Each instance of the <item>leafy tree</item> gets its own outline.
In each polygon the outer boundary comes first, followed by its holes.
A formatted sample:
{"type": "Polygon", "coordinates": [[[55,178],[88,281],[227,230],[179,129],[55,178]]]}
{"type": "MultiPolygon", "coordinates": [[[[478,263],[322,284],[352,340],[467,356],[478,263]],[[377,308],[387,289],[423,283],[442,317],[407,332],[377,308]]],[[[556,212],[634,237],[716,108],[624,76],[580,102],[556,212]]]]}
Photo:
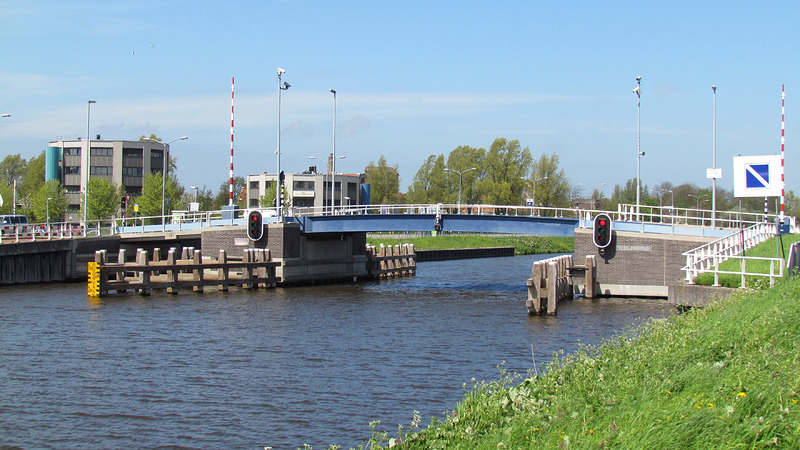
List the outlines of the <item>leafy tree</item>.
{"type": "Polygon", "coordinates": [[[275,202],[277,189],[277,183],[270,183],[267,188],[264,195],[259,200],[259,205],[262,207],[274,207],[276,206],[275,202]]]}
{"type": "Polygon", "coordinates": [[[20,154],[6,156],[0,164],[0,177],[7,184],[11,184],[15,178],[21,179],[25,172],[25,168],[27,167],[27,161],[22,158],[20,154]]]}
{"type": "Polygon", "coordinates": [[[407,202],[412,203],[423,204],[428,203],[449,202],[448,195],[450,190],[447,184],[446,174],[444,170],[444,155],[430,155],[414,177],[414,181],[410,187],[407,196],[407,202]]]}
{"type": "Polygon", "coordinates": [[[400,203],[399,187],[400,181],[398,170],[399,165],[389,166],[383,153],[379,158],[377,166],[372,160],[365,169],[365,175],[366,183],[371,185],[370,200],[372,204],[389,204],[400,203]]]}
{"type": "Polygon", "coordinates": [[[2,199],[2,206],[0,206],[0,214],[11,214],[13,210],[13,189],[11,185],[0,181],[0,196],[2,199]]]}
{"type": "Polygon", "coordinates": [[[38,222],[45,222],[48,218],[48,208],[50,222],[63,222],[67,204],[64,188],[58,180],[49,180],[43,183],[33,196],[32,205],[33,218],[28,218],[38,222]]]}
{"type": "Polygon", "coordinates": [[[555,152],[550,155],[543,154],[532,165],[532,178],[526,181],[532,192],[535,184],[535,201],[537,206],[554,207],[565,207],[569,206],[570,184],[563,169],[559,169],[559,157],[555,152]]]}
{"type": "MultiPolygon", "coordinates": [[[[118,187],[109,181],[104,177],[90,177],[88,185],[89,194],[88,201],[87,220],[104,220],[109,219],[116,214],[120,204],[121,197],[124,193],[123,187],[118,187]]],[[[86,207],[85,198],[82,201],[82,207],[86,207]]]]}
{"type": "Polygon", "coordinates": [[[457,200],[459,184],[458,174],[451,171],[459,171],[463,173],[461,177],[462,204],[471,204],[478,203],[480,199],[477,187],[477,181],[481,178],[483,173],[484,160],[486,156],[486,150],[482,148],[477,148],[466,146],[459,146],[450,153],[447,159],[447,168],[451,169],[449,180],[452,195],[450,200],[451,204],[457,200]],[[476,170],[468,170],[474,167],[476,170]]]}
{"type": "Polygon", "coordinates": [[[46,158],[45,153],[43,150],[40,155],[27,161],[27,165],[24,170],[21,184],[18,179],[18,185],[19,193],[22,197],[30,199],[40,188],[45,183],[45,168],[46,158]]]}
{"type": "Polygon", "coordinates": [[[504,138],[498,138],[493,143],[485,157],[482,169],[482,179],[479,185],[480,194],[485,203],[501,205],[515,205],[520,203],[523,186],[522,179],[532,170],[532,157],[528,147],[522,148],[518,140],[509,141],[504,138]]]}
{"type": "MultiPolygon", "coordinates": [[[[244,177],[240,176],[236,176],[233,180],[233,194],[234,204],[242,208],[246,207],[247,201],[246,181],[244,177]]],[[[229,192],[230,180],[228,179],[221,184],[213,202],[213,209],[219,209],[229,204],[229,192]]]]}
{"type": "Polygon", "coordinates": [[[196,195],[196,200],[199,204],[199,211],[208,211],[213,209],[213,202],[214,200],[212,191],[204,185],[202,188],[198,188],[196,195]]]}
{"type": "MultiPolygon", "coordinates": [[[[161,216],[162,188],[162,178],[160,173],[154,173],[146,176],[144,180],[142,191],[142,195],[136,198],[139,208],[139,214],[143,216],[161,216]]],[[[164,192],[164,213],[168,215],[175,209],[179,210],[188,209],[188,205],[183,197],[184,195],[184,188],[177,181],[175,176],[171,175],[167,177],[165,186],[163,186],[164,192]]]]}

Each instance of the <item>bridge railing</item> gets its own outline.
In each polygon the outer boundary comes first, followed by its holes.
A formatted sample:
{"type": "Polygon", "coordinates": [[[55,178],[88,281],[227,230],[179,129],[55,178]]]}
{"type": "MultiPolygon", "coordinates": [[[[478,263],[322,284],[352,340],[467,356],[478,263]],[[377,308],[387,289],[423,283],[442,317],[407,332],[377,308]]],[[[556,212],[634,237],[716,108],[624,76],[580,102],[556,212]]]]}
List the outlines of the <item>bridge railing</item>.
{"type": "MultiPolygon", "coordinates": [[[[712,211],[708,210],[692,208],[680,208],[672,206],[650,206],[640,205],[637,215],[637,205],[631,204],[618,204],[617,220],[636,222],[649,222],[653,223],[689,225],[708,227],[712,225],[712,211]]],[[[750,226],[759,223],[770,222],[774,223],[777,216],[773,214],[769,214],[733,211],[716,211],[713,220],[715,227],[732,229],[750,226]]],[[[796,230],[796,218],[791,216],[784,216],[789,223],[792,230],[796,230]]]]}
{"type": "Polygon", "coordinates": [[[61,239],[65,239],[82,236],[84,231],[81,225],[73,223],[59,222],[44,223],[18,224],[0,226],[0,244],[14,242],[61,239]]]}
{"type": "MultiPolygon", "coordinates": [[[[740,256],[747,250],[776,235],[776,225],[772,223],[757,223],[747,228],[717,240],[683,253],[686,258],[686,265],[682,269],[686,274],[686,282],[691,283],[701,273],[710,272],[714,274],[714,285],[719,286],[719,274],[728,273],[741,273],[743,282],[746,275],[753,275],[770,276],[771,284],[775,281],[771,277],[783,276],[782,265],[782,258],[765,258],[780,261],[781,269],[778,276],[772,269],[769,275],[753,273],[746,273],[747,260],[763,260],[763,258],[740,256]],[[738,272],[732,272],[720,270],[719,266],[723,262],[734,258],[742,260],[742,270],[738,272]]],[[[776,264],[773,260],[772,265],[776,264]]],[[[746,285],[742,282],[742,286],[746,285]]]]}
{"type": "Polygon", "coordinates": [[[289,212],[296,216],[345,215],[384,214],[460,214],[529,216],[579,218],[582,210],[574,208],[537,207],[524,206],[492,205],[483,204],[473,205],[442,204],[393,204],[371,205],[350,205],[336,206],[332,211],[330,207],[322,208],[305,207],[301,208],[289,208],[289,212]]]}

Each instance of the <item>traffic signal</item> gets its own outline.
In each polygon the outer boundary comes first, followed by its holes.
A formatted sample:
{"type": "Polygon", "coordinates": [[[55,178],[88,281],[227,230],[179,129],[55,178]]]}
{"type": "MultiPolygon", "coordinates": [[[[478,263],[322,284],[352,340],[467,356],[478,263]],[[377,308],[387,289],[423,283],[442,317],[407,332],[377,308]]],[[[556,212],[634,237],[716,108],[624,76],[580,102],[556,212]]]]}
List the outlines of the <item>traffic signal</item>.
{"type": "Polygon", "coordinates": [[[437,232],[439,232],[443,230],[443,222],[441,216],[438,216],[438,214],[435,220],[434,229],[437,232]]]}
{"type": "Polygon", "coordinates": [[[612,222],[610,217],[606,213],[601,213],[596,216],[594,220],[593,237],[594,243],[597,247],[602,249],[607,247],[610,245],[612,238],[612,222]]]}
{"type": "Polygon", "coordinates": [[[123,211],[126,210],[127,206],[127,196],[125,195],[123,195],[121,199],[121,208],[123,211]]]}
{"type": "Polygon", "coordinates": [[[263,219],[262,215],[260,211],[252,211],[248,214],[247,223],[247,235],[250,240],[257,241],[261,239],[263,235],[263,219]]]}

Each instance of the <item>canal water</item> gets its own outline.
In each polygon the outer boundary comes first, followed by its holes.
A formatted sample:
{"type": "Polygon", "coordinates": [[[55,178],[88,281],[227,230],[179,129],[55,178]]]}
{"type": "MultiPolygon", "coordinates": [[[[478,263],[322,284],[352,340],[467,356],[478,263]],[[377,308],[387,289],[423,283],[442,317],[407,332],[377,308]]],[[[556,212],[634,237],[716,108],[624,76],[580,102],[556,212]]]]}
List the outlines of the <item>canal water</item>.
{"type": "Polygon", "coordinates": [[[665,301],[633,299],[574,300],[560,305],[557,317],[528,317],[525,283],[538,256],[420,263],[415,277],[372,282],[224,293],[129,295],[88,301],[85,284],[59,284],[0,288],[0,444],[32,448],[100,448],[139,447],[214,448],[297,448],[307,444],[319,449],[335,444],[350,447],[365,443],[370,436],[369,421],[381,421],[377,429],[395,432],[399,423],[408,426],[416,409],[425,423],[455,406],[473,380],[497,380],[499,364],[505,360],[505,370],[522,374],[533,368],[532,343],[537,364],[547,362],[555,351],[573,352],[579,343],[596,344],[646,317],[660,317],[673,313],[665,301]]]}

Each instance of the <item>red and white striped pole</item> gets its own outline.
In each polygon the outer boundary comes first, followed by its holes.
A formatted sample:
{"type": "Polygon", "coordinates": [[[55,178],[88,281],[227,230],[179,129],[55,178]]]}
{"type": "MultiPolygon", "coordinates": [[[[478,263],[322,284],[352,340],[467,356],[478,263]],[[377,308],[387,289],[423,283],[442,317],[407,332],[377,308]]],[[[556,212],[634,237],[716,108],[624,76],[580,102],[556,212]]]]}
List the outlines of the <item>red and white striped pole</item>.
{"type": "Polygon", "coordinates": [[[781,193],[780,216],[781,225],[784,221],[785,197],[785,85],[782,84],[782,93],[781,124],[781,193]]]}
{"type": "Polygon", "coordinates": [[[234,77],[232,77],[231,92],[231,117],[230,140],[230,170],[229,193],[229,206],[233,206],[233,189],[234,167],[233,159],[234,153],[234,77]]]}

